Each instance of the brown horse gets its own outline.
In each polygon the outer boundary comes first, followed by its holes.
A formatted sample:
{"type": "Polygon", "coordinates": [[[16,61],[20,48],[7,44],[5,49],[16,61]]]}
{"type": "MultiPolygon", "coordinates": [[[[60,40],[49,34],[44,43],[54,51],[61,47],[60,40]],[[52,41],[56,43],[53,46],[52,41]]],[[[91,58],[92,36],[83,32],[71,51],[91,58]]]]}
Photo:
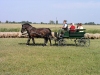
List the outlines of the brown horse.
{"type": "Polygon", "coordinates": [[[48,40],[49,40],[51,46],[51,39],[52,35],[51,34],[51,30],[48,28],[36,28],[31,26],[30,24],[26,23],[22,25],[21,33],[22,33],[26,31],[27,31],[28,35],[28,39],[26,44],[29,45],[30,39],[32,39],[34,46],[35,44],[34,38],[44,38],[44,42],[43,46],[47,44],[48,40]]]}

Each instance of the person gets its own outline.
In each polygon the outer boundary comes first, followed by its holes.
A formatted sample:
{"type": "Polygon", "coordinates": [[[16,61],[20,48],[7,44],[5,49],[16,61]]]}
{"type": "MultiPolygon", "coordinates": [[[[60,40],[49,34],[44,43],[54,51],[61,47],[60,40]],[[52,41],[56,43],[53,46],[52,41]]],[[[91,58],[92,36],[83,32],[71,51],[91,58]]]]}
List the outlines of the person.
{"type": "Polygon", "coordinates": [[[75,32],[75,27],[74,23],[71,23],[71,25],[69,29],[70,29],[70,32],[75,32]]]}
{"type": "Polygon", "coordinates": [[[67,20],[65,20],[63,21],[63,25],[62,29],[67,30],[68,30],[67,20]]]}
{"type": "Polygon", "coordinates": [[[68,27],[67,20],[64,20],[63,22],[63,26],[61,28],[58,32],[58,36],[61,37],[62,37],[65,31],[68,31],[68,27]]]}
{"type": "MultiPolygon", "coordinates": [[[[79,23],[79,25],[77,29],[83,29],[82,23],[79,23]]],[[[82,31],[78,30],[80,31],[78,32],[84,32],[82,31]]]]}

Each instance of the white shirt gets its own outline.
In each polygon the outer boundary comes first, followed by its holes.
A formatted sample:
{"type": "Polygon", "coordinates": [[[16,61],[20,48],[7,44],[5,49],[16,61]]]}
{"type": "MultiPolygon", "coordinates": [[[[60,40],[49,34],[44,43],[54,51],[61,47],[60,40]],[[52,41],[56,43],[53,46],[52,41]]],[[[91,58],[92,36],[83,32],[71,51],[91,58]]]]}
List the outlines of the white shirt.
{"type": "MultiPolygon", "coordinates": [[[[78,29],[83,29],[83,27],[81,26],[79,26],[78,29]]],[[[78,32],[82,32],[84,31],[80,31],[78,32]]]]}
{"type": "Polygon", "coordinates": [[[66,24],[64,24],[63,27],[65,28],[69,25],[66,24]]]}
{"type": "Polygon", "coordinates": [[[80,29],[83,29],[82,25],[81,27],[80,25],[80,29]]]}

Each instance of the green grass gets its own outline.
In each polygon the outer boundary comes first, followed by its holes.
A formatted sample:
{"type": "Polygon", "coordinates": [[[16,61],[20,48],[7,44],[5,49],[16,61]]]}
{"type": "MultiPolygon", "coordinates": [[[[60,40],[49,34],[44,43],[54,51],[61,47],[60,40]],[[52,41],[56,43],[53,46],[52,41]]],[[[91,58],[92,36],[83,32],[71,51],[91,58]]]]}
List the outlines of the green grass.
{"type": "MultiPolygon", "coordinates": [[[[78,47],[74,46],[74,44],[73,40],[71,41],[70,39],[68,40],[67,41],[69,45],[67,46],[61,47],[63,46],[58,47],[58,46],[49,46],[43,47],[42,45],[32,46],[34,45],[26,46],[25,44],[27,40],[27,38],[0,38],[0,75],[100,75],[100,44],[100,40],[91,40],[91,45],[88,47],[78,47]]],[[[43,39],[35,39],[36,43],[43,43],[43,39]]],[[[55,42],[53,41],[52,41],[53,43],[55,42]]]]}
{"type": "Polygon", "coordinates": [[[22,29],[19,28],[0,28],[0,32],[18,32],[22,29]]]}
{"type": "Polygon", "coordinates": [[[86,32],[89,33],[100,33],[100,29],[87,29],[86,32]]]}
{"type": "MultiPolygon", "coordinates": [[[[13,32],[19,32],[21,30],[22,24],[0,24],[0,32],[10,32],[8,31],[13,32]]],[[[53,31],[59,31],[57,30],[61,29],[62,25],[58,25],[54,24],[53,25],[47,24],[30,24],[34,27],[39,28],[49,28],[53,31]]],[[[83,25],[83,26],[86,30],[87,33],[100,33],[100,25],[83,25]]],[[[70,26],[70,25],[69,24],[69,26],[70,26]]],[[[76,26],[76,25],[75,24],[75,26],[76,26]]]]}
{"type": "MultiPolygon", "coordinates": [[[[21,28],[0,28],[0,32],[20,32],[21,30],[21,28]]],[[[86,32],[89,33],[100,33],[100,29],[87,29],[86,32]]],[[[58,28],[51,28],[52,32],[59,32],[57,31],[61,28],[56,29],[58,28]]]]}

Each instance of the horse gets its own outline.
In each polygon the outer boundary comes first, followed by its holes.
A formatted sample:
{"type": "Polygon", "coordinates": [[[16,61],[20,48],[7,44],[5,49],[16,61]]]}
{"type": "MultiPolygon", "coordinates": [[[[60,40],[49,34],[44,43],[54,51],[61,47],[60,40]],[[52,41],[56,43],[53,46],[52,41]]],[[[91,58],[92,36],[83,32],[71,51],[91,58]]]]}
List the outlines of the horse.
{"type": "Polygon", "coordinates": [[[52,38],[51,30],[48,28],[37,28],[33,27],[28,23],[24,23],[26,24],[22,24],[21,33],[24,33],[26,30],[28,34],[28,39],[26,45],[29,45],[30,40],[32,39],[34,46],[35,44],[34,38],[44,38],[44,42],[43,46],[47,46],[46,45],[49,39],[50,45],[52,45],[51,42],[51,36],[52,38]]]}

